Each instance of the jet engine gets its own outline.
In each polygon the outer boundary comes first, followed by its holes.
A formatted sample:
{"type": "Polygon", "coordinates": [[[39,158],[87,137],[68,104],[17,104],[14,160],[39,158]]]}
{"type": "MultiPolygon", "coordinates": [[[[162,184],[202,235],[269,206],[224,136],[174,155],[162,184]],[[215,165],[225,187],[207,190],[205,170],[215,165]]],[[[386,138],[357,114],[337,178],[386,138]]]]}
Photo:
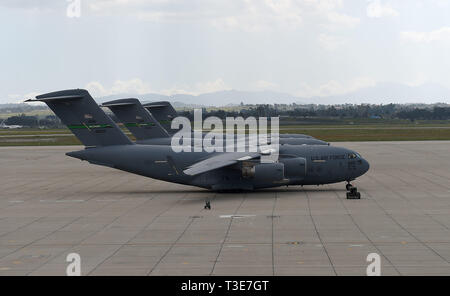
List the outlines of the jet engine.
{"type": "Polygon", "coordinates": [[[250,166],[242,166],[242,176],[245,178],[253,178],[259,181],[280,181],[284,179],[284,163],[263,163],[250,166]]]}

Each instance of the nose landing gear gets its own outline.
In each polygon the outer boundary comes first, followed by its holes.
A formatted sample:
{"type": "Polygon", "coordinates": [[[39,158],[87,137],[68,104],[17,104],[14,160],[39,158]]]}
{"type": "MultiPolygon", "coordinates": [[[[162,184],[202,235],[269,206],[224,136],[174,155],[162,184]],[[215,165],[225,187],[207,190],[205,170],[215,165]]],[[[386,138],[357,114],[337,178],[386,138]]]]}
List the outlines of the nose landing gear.
{"type": "Polygon", "coordinates": [[[351,184],[349,182],[346,184],[346,188],[348,192],[346,194],[347,199],[360,199],[361,195],[360,192],[357,191],[357,187],[355,187],[351,184]]]}
{"type": "Polygon", "coordinates": [[[206,199],[204,209],[206,209],[210,210],[211,208],[210,202],[211,201],[207,200],[206,199]]]}

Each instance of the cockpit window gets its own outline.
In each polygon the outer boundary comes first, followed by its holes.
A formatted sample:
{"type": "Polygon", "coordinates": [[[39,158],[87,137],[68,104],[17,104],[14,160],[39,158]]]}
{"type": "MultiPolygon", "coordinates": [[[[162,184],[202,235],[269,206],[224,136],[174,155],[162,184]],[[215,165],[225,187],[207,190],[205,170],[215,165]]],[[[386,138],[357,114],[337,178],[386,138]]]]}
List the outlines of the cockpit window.
{"type": "Polygon", "coordinates": [[[353,159],[357,158],[357,155],[354,153],[349,153],[348,156],[349,159],[353,159]]]}

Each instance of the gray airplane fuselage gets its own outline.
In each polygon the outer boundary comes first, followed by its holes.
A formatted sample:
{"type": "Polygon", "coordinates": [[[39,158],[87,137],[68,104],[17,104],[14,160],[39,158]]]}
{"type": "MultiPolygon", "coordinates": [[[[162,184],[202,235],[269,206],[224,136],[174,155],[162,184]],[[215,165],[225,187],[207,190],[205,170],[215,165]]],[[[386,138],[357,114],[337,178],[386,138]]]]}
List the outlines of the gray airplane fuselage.
{"type": "Polygon", "coordinates": [[[279,151],[279,162],[275,164],[261,164],[259,160],[250,161],[215,170],[194,176],[184,174],[183,170],[193,164],[211,156],[211,153],[203,152],[183,152],[177,153],[172,150],[171,146],[161,145],[136,145],[117,145],[93,148],[67,153],[68,156],[88,161],[93,164],[102,165],[128,172],[160,180],[189,185],[215,190],[249,190],[287,185],[316,185],[350,181],[364,174],[369,168],[369,163],[355,152],[345,148],[321,145],[281,145],[279,151]],[[244,166],[253,167],[257,174],[244,176],[244,166]],[[280,167],[282,171],[280,176],[280,167]]]}

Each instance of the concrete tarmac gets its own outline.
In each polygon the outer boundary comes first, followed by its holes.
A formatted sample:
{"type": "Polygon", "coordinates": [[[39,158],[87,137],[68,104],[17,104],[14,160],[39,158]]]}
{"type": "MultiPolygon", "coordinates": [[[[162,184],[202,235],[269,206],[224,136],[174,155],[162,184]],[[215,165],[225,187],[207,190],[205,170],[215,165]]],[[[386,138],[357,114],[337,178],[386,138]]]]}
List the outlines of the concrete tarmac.
{"type": "Polygon", "coordinates": [[[77,150],[81,147],[0,147],[0,275],[66,275],[66,255],[74,252],[80,254],[82,275],[365,275],[368,264],[366,258],[369,253],[378,253],[381,258],[381,275],[450,275],[450,141],[430,141],[425,142],[361,142],[332,144],[357,151],[372,164],[369,172],[354,182],[363,196],[361,200],[346,200],[345,183],[321,186],[287,187],[244,193],[216,193],[194,187],[172,184],[90,164],[65,156],[65,152],[77,150]],[[204,199],[211,199],[212,210],[203,210],[204,199]]]}

